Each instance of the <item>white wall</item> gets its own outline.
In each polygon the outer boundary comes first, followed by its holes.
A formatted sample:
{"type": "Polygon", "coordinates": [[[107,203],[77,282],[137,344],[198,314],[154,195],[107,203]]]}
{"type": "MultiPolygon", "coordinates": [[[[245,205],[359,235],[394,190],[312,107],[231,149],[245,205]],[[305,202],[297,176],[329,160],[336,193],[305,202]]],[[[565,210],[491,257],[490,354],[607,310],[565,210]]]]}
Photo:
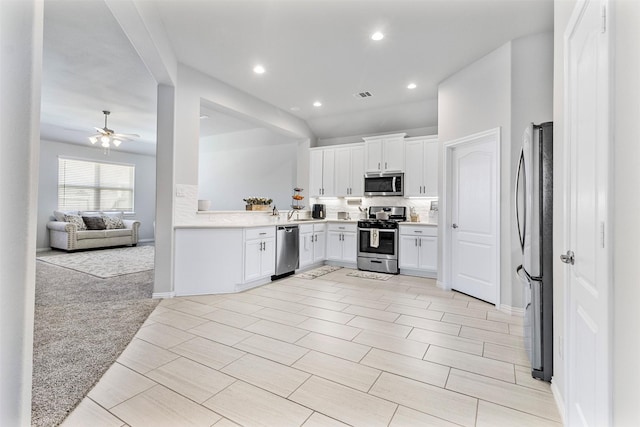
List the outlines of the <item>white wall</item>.
{"type": "MultiPolygon", "coordinates": [[[[552,120],[553,36],[548,32],[514,40],[504,45],[445,80],[439,87],[438,135],[442,144],[465,136],[497,127],[501,127],[501,192],[500,196],[501,234],[501,270],[500,274],[501,290],[501,304],[516,308],[523,308],[522,286],[515,276],[515,269],[520,264],[521,258],[513,212],[514,174],[523,132],[526,124],[533,122],[538,123],[552,120]]],[[[440,227],[446,225],[441,221],[440,227]]]]}
{"type": "Polygon", "coordinates": [[[135,215],[126,219],[137,219],[141,221],[140,234],[140,240],[153,240],[154,236],[153,225],[155,218],[155,157],[121,152],[116,149],[111,150],[110,155],[105,155],[102,149],[90,145],[84,146],[75,144],[42,140],[40,146],[39,185],[38,204],[37,237],[37,246],[38,250],[49,248],[49,237],[46,225],[53,217],[53,211],[58,209],[58,156],[71,157],[87,160],[131,164],[135,165],[135,198],[134,203],[135,215]]]}
{"type": "Polygon", "coordinates": [[[298,186],[297,179],[298,168],[297,164],[298,144],[296,140],[277,134],[265,129],[255,129],[201,138],[200,142],[199,157],[198,199],[212,200],[211,210],[245,210],[244,197],[264,197],[273,199],[272,205],[283,211],[289,209],[293,187],[298,186]]]}
{"type": "Polygon", "coordinates": [[[640,298],[640,286],[638,278],[638,261],[640,257],[640,223],[637,218],[640,211],[640,169],[637,164],[640,157],[640,51],[637,44],[640,39],[640,1],[620,1],[614,2],[612,11],[615,53],[614,72],[614,131],[613,222],[614,226],[613,287],[613,425],[618,426],[640,426],[640,338],[640,311],[638,305],[640,298]]]}
{"type": "Polygon", "coordinates": [[[0,426],[30,426],[35,282],[35,254],[38,162],[40,115],[40,92],[42,76],[43,3],[36,0],[0,2],[0,94],[0,200],[0,317],[0,426]]]}
{"type": "MultiPolygon", "coordinates": [[[[511,42],[499,48],[450,77],[440,84],[439,89],[438,133],[441,144],[469,135],[498,127],[501,127],[501,171],[501,202],[500,213],[502,221],[501,230],[501,304],[521,306],[521,302],[511,301],[511,287],[513,275],[511,269],[511,243],[510,194],[511,170],[510,166],[511,130],[511,42]]],[[[443,187],[445,169],[441,160],[440,174],[440,194],[444,194],[443,187]]],[[[439,235],[444,235],[445,222],[443,218],[439,226],[439,235]]],[[[439,281],[442,281],[442,259],[439,259],[439,281]]],[[[441,159],[443,158],[443,150],[441,150],[441,159]]]]}

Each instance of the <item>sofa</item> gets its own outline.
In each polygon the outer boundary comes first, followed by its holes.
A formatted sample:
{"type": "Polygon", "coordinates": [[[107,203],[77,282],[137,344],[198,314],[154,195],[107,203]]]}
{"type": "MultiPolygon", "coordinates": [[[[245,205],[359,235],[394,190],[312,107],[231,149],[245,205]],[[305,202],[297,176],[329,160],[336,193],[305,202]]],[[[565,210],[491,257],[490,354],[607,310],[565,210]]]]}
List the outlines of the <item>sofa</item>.
{"type": "Polygon", "coordinates": [[[49,231],[50,247],[67,251],[128,245],[136,246],[138,242],[140,221],[123,219],[123,212],[110,212],[54,211],[54,220],[48,222],[47,227],[49,231]],[[102,221],[103,226],[99,225],[102,221]]]}

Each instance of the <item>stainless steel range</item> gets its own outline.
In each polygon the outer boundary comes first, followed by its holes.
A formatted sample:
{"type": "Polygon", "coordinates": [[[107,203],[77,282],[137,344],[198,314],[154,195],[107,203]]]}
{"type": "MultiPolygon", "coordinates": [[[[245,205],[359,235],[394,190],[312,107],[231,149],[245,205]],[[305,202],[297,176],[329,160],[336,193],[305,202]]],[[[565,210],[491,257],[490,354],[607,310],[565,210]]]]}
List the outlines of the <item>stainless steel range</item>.
{"type": "Polygon", "coordinates": [[[359,270],[399,274],[398,262],[399,234],[399,221],[406,221],[406,207],[395,206],[391,207],[373,206],[368,209],[368,219],[358,221],[358,251],[357,266],[359,270]]]}

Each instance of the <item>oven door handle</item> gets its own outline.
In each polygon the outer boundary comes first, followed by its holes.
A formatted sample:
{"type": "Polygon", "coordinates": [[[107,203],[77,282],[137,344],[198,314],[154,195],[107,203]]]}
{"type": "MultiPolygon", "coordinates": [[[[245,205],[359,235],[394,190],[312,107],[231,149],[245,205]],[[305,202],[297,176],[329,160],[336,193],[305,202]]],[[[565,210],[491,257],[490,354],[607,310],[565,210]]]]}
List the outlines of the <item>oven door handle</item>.
{"type": "Polygon", "coordinates": [[[368,231],[372,229],[375,229],[379,231],[377,232],[384,233],[394,233],[398,230],[396,229],[388,229],[370,228],[358,228],[359,231],[368,231]]]}

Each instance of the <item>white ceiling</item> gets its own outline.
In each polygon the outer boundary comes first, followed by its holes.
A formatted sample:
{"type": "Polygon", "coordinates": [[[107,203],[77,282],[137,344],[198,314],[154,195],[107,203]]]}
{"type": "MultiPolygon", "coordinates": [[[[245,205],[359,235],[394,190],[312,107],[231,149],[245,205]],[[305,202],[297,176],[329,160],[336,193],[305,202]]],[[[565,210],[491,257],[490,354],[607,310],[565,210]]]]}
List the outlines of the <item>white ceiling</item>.
{"type": "MultiPolygon", "coordinates": [[[[318,138],[327,138],[434,126],[438,84],[447,77],[510,40],[529,34],[553,30],[553,0],[157,0],[147,0],[154,2],[179,61],[259,98],[305,120],[318,138]],[[370,34],[380,29],[386,36],[381,42],[371,41],[370,34]],[[374,97],[358,100],[353,94],[370,90],[374,97]],[[262,75],[254,74],[252,69],[259,62],[268,70],[262,75]],[[415,90],[405,89],[409,81],[418,84],[415,90]],[[324,105],[318,109],[311,105],[319,99],[324,105]]],[[[42,138],[84,143],[95,126],[103,126],[102,109],[112,110],[108,126],[117,132],[141,134],[140,140],[120,149],[153,153],[155,142],[156,84],[102,0],[46,0],[43,75],[42,138]]],[[[209,121],[207,132],[219,133],[225,122],[231,129],[241,125],[222,118],[209,121]],[[214,122],[221,123],[217,131],[214,122]]]]}

